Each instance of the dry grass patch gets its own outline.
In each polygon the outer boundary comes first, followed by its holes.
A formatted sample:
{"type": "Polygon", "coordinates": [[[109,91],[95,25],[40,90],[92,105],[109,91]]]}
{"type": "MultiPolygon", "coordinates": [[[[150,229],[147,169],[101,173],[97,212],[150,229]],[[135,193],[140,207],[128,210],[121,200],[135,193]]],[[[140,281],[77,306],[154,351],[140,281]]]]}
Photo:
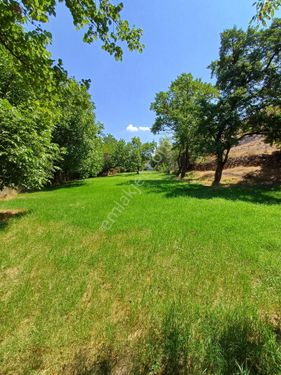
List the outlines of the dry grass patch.
{"type": "MultiPolygon", "coordinates": [[[[245,178],[248,175],[253,175],[257,174],[261,171],[261,167],[250,166],[246,167],[240,165],[239,167],[227,169],[224,170],[221,182],[222,185],[233,185],[242,183],[246,183],[245,178]]],[[[187,175],[186,181],[193,183],[199,182],[206,186],[211,186],[213,182],[214,178],[214,171],[193,171],[187,175]]]]}
{"type": "Polygon", "coordinates": [[[14,199],[17,195],[17,191],[15,189],[5,188],[2,190],[0,190],[0,200],[5,200],[14,199]]]}

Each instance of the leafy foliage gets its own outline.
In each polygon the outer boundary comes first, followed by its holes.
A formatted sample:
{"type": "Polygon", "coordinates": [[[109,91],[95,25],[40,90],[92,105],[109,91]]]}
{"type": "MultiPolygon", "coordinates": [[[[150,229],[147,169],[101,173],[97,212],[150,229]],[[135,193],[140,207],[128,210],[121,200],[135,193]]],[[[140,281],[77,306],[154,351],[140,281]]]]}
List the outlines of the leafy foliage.
{"type": "Polygon", "coordinates": [[[150,162],[154,150],[156,146],[154,142],[148,143],[142,143],[139,137],[133,137],[131,141],[131,142],[128,143],[128,151],[127,170],[130,171],[134,171],[138,173],[143,169],[146,163],[150,162]]]}
{"type": "Polygon", "coordinates": [[[162,138],[160,141],[158,146],[155,152],[152,165],[156,170],[170,174],[171,172],[176,170],[177,156],[177,152],[173,146],[173,145],[169,138],[162,138]]]}
{"type": "Polygon", "coordinates": [[[53,142],[59,145],[63,157],[59,165],[60,169],[56,176],[59,181],[68,180],[72,178],[83,178],[91,176],[95,176],[100,172],[102,165],[102,151],[100,135],[101,125],[96,122],[94,111],[95,107],[87,90],[87,86],[84,82],[80,84],[71,78],[62,90],[62,96],[59,104],[62,115],[59,122],[56,125],[53,134],[53,142]]]}
{"type": "Polygon", "coordinates": [[[37,95],[36,90],[19,72],[13,58],[4,51],[0,50],[1,58],[0,81],[0,182],[0,189],[6,186],[18,187],[26,189],[37,188],[43,187],[52,176],[56,168],[55,162],[59,157],[59,151],[57,145],[52,143],[52,129],[60,114],[56,106],[56,98],[51,99],[43,95],[37,95]]]}
{"type": "Polygon", "coordinates": [[[49,108],[43,107],[40,102],[25,103],[17,107],[13,106],[5,99],[0,99],[0,167],[0,190],[6,186],[25,188],[23,189],[39,188],[45,185],[52,176],[55,169],[54,162],[59,156],[58,147],[51,142],[51,125],[53,122],[53,115],[49,108]]]}
{"type": "Polygon", "coordinates": [[[172,131],[179,151],[179,174],[184,177],[197,153],[197,147],[198,143],[196,130],[197,128],[199,112],[199,105],[203,99],[207,100],[215,98],[216,91],[211,84],[204,83],[198,79],[194,79],[191,74],[183,74],[170,84],[168,92],[161,92],[157,94],[154,101],[151,105],[151,109],[156,113],[156,117],[155,122],[152,128],[152,132],[157,133],[164,130],[172,131]]]}
{"type": "Polygon", "coordinates": [[[127,157],[127,146],[125,140],[117,140],[112,134],[108,134],[103,137],[103,168],[102,170],[104,175],[108,175],[110,171],[119,168],[125,170],[125,168],[127,157]]]}
{"type": "Polygon", "coordinates": [[[228,158],[231,148],[239,143],[244,137],[251,135],[262,134],[267,142],[280,144],[281,135],[280,120],[281,96],[281,20],[276,18],[268,29],[260,30],[250,27],[245,31],[235,28],[224,31],[221,35],[221,45],[218,60],[211,63],[212,77],[216,79],[215,87],[198,80],[194,80],[191,75],[183,74],[172,83],[168,91],[158,93],[150,108],[156,112],[156,119],[152,129],[156,133],[163,130],[168,130],[172,132],[176,145],[179,151],[179,170],[182,178],[194,159],[201,155],[211,154],[216,156],[217,166],[214,183],[219,183],[221,179],[223,170],[228,158]]]}
{"type": "Polygon", "coordinates": [[[96,122],[94,111],[95,107],[88,92],[89,82],[85,80],[80,84],[73,79],[63,78],[54,92],[40,91],[40,87],[27,79],[27,75],[23,74],[16,60],[4,50],[1,50],[0,89],[1,111],[1,140],[0,144],[1,154],[0,174],[1,178],[0,187],[9,186],[27,189],[39,188],[47,184],[55,176],[56,181],[60,182],[73,178],[81,178],[98,175],[102,167],[101,125],[96,122]]]}
{"type": "Polygon", "coordinates": [[[257,13],[253,20],[256,20],[260,22],[265,26],[267,21],[273,18],[276,10],[280,7],[281,3],[281,0],[257,0],[254,4],[256,7],[257,13]]]}
{"type": "MultiPolygon", "coordinates": [[[[52,35],[41,28],[41,24],[49,22],[49,18],[56,15],[56,8],[59,2],[55,0],[45,0],[41,1],[35,0],[25,0],[21,1],[11,0],[3,0],[0,4],[0,43],[6,49],[22,63],[23,68],[30,72],[35,71],[45,78],[51,73],[49,68],[52,63],[50,53],[46,51],[45,46],[51,42],[52,35]],[[34,27],[31,31],[25,31],[23,27],[28,24],[34,27]]],[[[115,5],[109,0],[96,1],[92,0],[82,1],[65,1],[64,4],[69,10],[72,16],[74,26],[78,29],[85,29],[83,41],[90,44],[99,39],[102,43],[102,48],[114,56],[118,60],[122,59],[123,54],[121,44],[125,42],[130,50],[142,51],[143,46],[140,41],[142,33],[141,29],[130,26],[127,20],[123,20],[120,14],[123,8],[123,3],[115,5]]]]}
{"type": "Polygon", "coordinates": [[[155,143],[153,142],[142,143],[139,137],[133,137],[131,141],[127,143],[122,139],[118,140],[110,134],[103,137],[103,151],[104,155],[103,174],[108,175],[110,171],[116,169],[120,171],[137,172],[137,173],[144,168],[145,164],[151,160],[153,152],[155,148],[155,143]]]}
{"type": "Polygon", "coordinates": [[[221,95],[216,103],[208,101],[202,104],[202,111],[200,131],[204,140],[204,147],[211,153],[215,154],[217,159],[217,169],[215,177],[215,183],[220,181],[223,167],[227,161],[230,149],[239,143],[241,139],[248,135],[257,134],[264,134],[272,143],[274,139],[280,139],[281,129],[278,125],[281,112],[269,110],[271,108],[281,108],[281,84],[280,80],[281,66],[281,46],[280,42],[281,34],[281,20],[275,20],[269,29],[259,31],[250,27],[246,32],[234,28],[223,32],[221,36],[221,45],[219,59],[211,64],[212,74],[217,78],[216,86],[221,95]]]}

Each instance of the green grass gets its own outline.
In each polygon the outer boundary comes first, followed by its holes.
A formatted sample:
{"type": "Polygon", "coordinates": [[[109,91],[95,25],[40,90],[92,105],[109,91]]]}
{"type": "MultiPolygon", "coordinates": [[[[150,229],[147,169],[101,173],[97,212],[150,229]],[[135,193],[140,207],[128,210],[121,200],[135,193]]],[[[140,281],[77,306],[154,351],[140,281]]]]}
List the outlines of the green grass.
{"type": "Polygon", "coordinates": [[[56,189],[19,195],[16,199],[0,202],[0,208],[21,208],[29,210],[27,214],[0,225],[0,374],[45,374],[89,375],[98,374],[261,374],[281,374],[281,188],[211,188],[193,184],[189,185],[158,174],[147,173],[140,176],[144,181],[139,192],[132,197],[127,208],[115,219],[115,223],[106,232],[100,229],[102,223],[124,195],[134,184],[135,175],[93,179],[56,189]]]}

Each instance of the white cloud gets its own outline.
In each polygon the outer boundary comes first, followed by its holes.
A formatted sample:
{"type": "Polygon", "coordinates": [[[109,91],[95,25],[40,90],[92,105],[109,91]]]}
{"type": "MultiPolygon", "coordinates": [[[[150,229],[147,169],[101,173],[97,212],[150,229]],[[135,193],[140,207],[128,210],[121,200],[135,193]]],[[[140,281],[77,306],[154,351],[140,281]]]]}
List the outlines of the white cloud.
{"type": "Polygon", "coordinates": [[[138,127],[133,125],[134,124],[129,124],[126,129],[127,131],[131,132],[146,131],[150,131],[150,129],[151,128],[142,126],[138,127]]]}
{"type": "Polygon", "coordinates": [[[140,126],[139,129],[141,131],[150,131],[150,128],[148,127],[144,127],[140,126]]]}
{"type": "Polygon", "coordinates": [[[127,131],[132,132],[138,132],[139,128],[138,130],[138,127],[133,126],[135,125],[129,124],[126,129],[127,131]]]}

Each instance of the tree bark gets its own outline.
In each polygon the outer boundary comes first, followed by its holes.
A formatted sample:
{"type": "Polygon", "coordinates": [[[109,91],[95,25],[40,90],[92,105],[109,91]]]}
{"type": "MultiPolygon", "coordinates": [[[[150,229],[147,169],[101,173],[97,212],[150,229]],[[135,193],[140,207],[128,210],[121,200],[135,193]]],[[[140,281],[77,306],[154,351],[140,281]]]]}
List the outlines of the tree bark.
{"type": "Polygon", "coordinates": [[[226,152],[224,155],[224,150],[222,153],[218,153],[217,156],[217,163],[216,168],[215,175],[213,183],[213,186],[218,185],[220,184],[223,172],[224,167],[228,159],[228,157],[230,150],[230,146],[229,148],[225,150],[226,152]]]}
{"type": "Polygon", "coordinates": [[[178,169],[177,176],[178,178],[181,174],[182,167],[181,164],[181,153],[180,151],[177,159],[178,169]]]}
{"type": "Polygon", "coordinates": [[[181,178],[182,180],[185,176],[187,172],[190,168],[190,160],[189,149],[187,145],[186,145],[184,150],[181,155],[181,178]]]}
{"type": "Polygon", "coordinates": [[[221,180],[224,167],[224,164],[222,160],[217,160],[217,164],[216,168],[214,182],[213,180],[213,185],[219,185],[221,180]]]}
{"type": "Polygon", "coordinates": [[[187,170],[187,166],[186,155],[183,155],[182,158],[182,165],[181,172],[180,176],[182,180],[185,176],[188,169],[187,170]]]}

